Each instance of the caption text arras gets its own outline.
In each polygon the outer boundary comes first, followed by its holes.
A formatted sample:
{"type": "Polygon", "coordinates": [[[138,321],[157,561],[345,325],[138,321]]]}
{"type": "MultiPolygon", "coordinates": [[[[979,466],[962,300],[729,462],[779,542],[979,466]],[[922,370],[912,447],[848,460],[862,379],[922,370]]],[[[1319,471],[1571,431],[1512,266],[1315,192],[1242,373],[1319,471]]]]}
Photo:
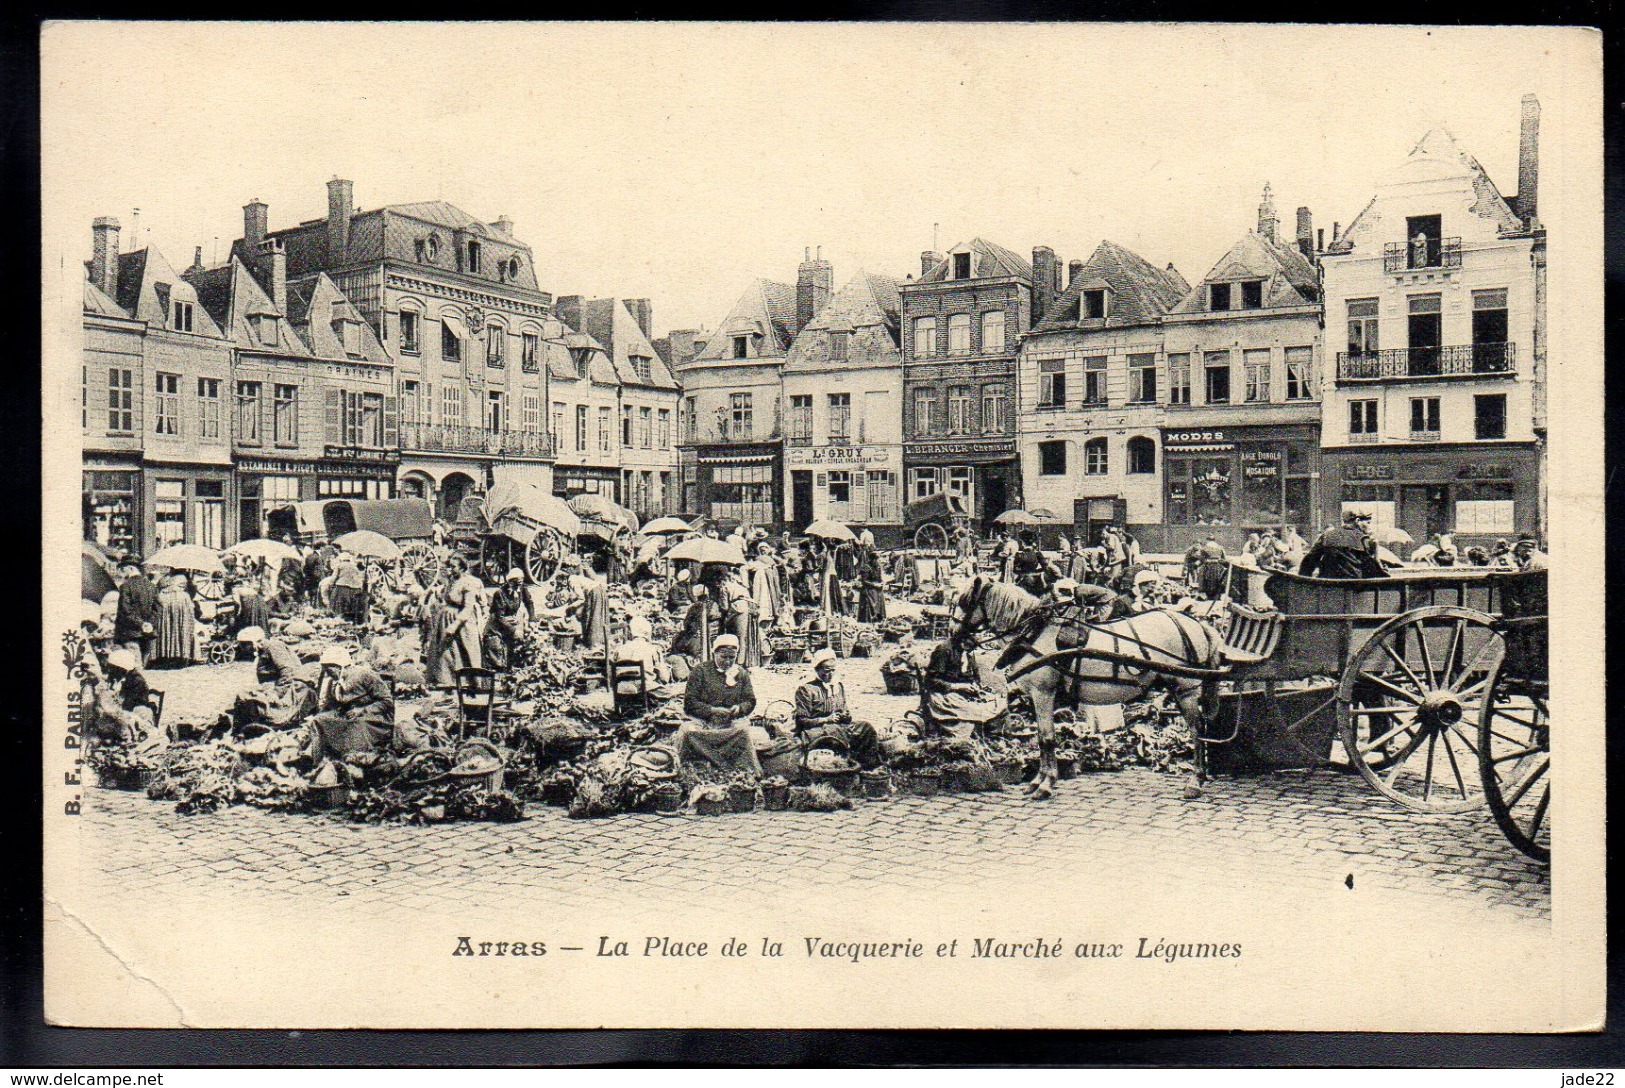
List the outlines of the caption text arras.
{"type": "MultiPolygon", "coordinates": [[[[1126,942],[1072,940],[1058,936],[1014,940],[991,937],[955,938],[941,942],[910,939],[888,941],[852,940],[808,936],[786,941],[763,937],[753,940],[733,936],[720,941],[653,936],[622,940],[601,934],[593,944],[577,946],[553,945],[556,952],[583,953],[595,958],[622,959],[789,958],[858,963],[869,961],[935,958],[993,960],[1125,959],[1170,962],[1189,959],[1240,959],[1243,946],[1238,942],[1190,942],[1161,937],[1138,937],[1126,942]]],[[[460,935],[451,954],[457,957],[543,957],[549,953],[548,942],[516,940],[488,941],[460,935]]]]}

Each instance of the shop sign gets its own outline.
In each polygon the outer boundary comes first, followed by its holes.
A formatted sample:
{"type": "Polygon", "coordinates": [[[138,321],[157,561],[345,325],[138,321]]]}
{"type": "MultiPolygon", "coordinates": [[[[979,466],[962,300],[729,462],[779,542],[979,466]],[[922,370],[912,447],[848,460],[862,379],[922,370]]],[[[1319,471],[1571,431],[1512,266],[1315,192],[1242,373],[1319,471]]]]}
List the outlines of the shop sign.
{"type": "Polygon", "coordinates": [[[1273,449],[1256,449],[1245,451],[1242,455],[1244,477],[1251,480],[1273,479],[1279,475],[1281,451],[1273,449]]]}
{"type": "Polygon", "coordinates": [[[1474,463],[1461,466],[1457,478],[1469,480],[1504,480],[1513,478],[1513,473],[1510,465],[1495,463],[1489,463],[1483,464],[1474,463]]]}
{"type": "Polygon", "coordinates": [[[1224,430],[1220,429],[1201,430],[1164,431],[1164,442],[1168,444],[1219,444],[1229,441],[1224,430]]]}
{"type": "Polygon", "coordinates": [[[791,447],[785,450],[786,463],[793,465],[878,465],[895,461],[896,447],[838,446],[816,446],[812,447],[791,447]]]}
{"type": "Polygon", "coordinates": [[[905,453],[911,457],[946,455],[953,456],[963,456],[978,455],[984,456],[1013,455],[1015,451],[1015,442],[1011,440],[992,442],[974,442],[911,443],[906,445],[905,453]]]}
{"type": "Polygon", "coordinates": [[[325,459],[381,464],[399,463],[401,453],[396,449],[378,449],[332,445],[324,445],[324,455],[325,459]]]}
{"type": "Polygon", "coordinates": [[[1390,464],[1358,464],[1348,466],[1344,472],[1344,479],[1349,480],[1392,480],[1394,476],[1394,467],[1390,464]]]}

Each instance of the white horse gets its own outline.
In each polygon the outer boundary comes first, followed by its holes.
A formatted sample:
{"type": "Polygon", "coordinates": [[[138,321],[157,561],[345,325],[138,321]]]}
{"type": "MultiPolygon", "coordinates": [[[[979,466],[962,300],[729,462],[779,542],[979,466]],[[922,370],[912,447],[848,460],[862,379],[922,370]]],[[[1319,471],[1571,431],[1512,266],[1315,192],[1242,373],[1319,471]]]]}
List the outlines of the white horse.
{"type": "Polygon", "coordinates": [[[982,631],[985,640],[1010,639],[999,666],[1010,670],[1011,687],[1026,691],[1033,704],[1039,733],[1040,765],[1026,792],[1037,800],[1051,797],[1057,778],[1054,709],[1062,689],[1080,706],[1119,705],[1142,697],[1159,682],[1171,689],[1193,738],[1199,736],[1206,702],[1210,702],[1223,642],[1209,626],[1180,611],[1154,610],[1111,621],[1078,626],[1082,638],[1073,646],[1057,642],[1063,628],[1046,613],[1038,614],[1039,600],[1013,584],[977,578],[960,596],[953,613],[949,637],[969,644],[982,631]],[[1068,656],[1043,663],[1038,660],[1059,652],[1068,656]]]}

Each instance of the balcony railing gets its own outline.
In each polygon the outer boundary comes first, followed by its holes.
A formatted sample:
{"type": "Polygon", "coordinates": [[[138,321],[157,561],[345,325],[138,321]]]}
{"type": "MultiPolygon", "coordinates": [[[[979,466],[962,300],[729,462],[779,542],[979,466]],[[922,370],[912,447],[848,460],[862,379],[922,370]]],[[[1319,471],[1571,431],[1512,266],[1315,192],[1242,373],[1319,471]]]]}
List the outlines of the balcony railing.
{"type": "Polygon", "coordinates": [[[516,431],[493,432],[481,428],[461,426],[406,425],[401,426],[402,445],[403,449],[444,452],[474,453],[496,456],[503,455],[545,457],[555,454],[553,436],[544,433],[516,431]]]}
{"type": "Polygon", "coordinates": [[[1338,380],[1344,382],[1506,377],[1515,374],[1515,343],[1490,343],[1482,344],[1394,349],[1362,354],[1338,353],[1338,380]]]}
{"type": "Polygon", "coordinates": [[[1441,438],[1441,434],[1439,430],[1417,430],[1413,429],[1409,433],[1410,442],[1438,442],[1441,438]]]}
{"type": "Polygon", "coordinates": [[[1462,258],[1461,239],[1457,237],[1428,239],[1424,242],[1405,242],[1387,243],[1384,247],[1384,271],[1389,274],[1415,270],[1428,270],[1460,267],[1462,258]]]}

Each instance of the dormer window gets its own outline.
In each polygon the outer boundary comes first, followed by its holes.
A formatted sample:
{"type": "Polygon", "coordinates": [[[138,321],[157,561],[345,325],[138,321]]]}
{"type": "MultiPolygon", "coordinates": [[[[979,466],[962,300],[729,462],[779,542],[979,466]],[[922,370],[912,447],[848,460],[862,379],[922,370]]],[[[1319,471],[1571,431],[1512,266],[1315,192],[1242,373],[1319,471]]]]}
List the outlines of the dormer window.
{"type": "Polygon", "coordinates": [[[439,256],[440,244],[437,236],[432,234],[418,240],[416,244],[417,256],[420,261],[435,262],[439,256]]]}
{"type": "Polygon", "coordinates": [[[331,324],[335,337],[347,354],[354,355],[359,353],[359,323],[340,315],[331,324]]]}
{"type": "Polygon", "coordinates": [[[848,359],[849,344],[851,336],[851,331],[840,330],[830,332],[830,358],[835,361],[842,361],[848,359]]]}
{"type": "Polygon", "coordinates": [[[971,278],[971,252],[953,254],[953,279],[966,279],[971,278]]]}
{"type": "Polygon", "coordinates": [[[651,357],[631,355],[630,360],[635,373],[640,381],[647,383],[652,380],[652,361],[651,357]]]}
{"type": "Polygon", "coordinates": [[[733,352],[732,357],[736,359],[743,359],[748,357],[749,351],[749,337],[746,335],[738,335],[733,337],[733,352]]]}
{"type": "Polygon", "coordinates": [[[1230,310],[1231,306],[1231,285],[1227,283],[1209,284],[1209,310],[1214,311],[1230,310]]]}
{"type": "Polygon", "coordinates": [[[1084,319],[1104,319],[1106,315],[1107,302],[1105,289],[1100,288],[1083,291],[1080,298],[1080,317],[1084,319]]]}
{"type": "Polygon", "coordinates": [[[275,345],[278,341],[276,316],[271,314],[255,314],[250,319],[256,337],[262,344],[275,345]]]}
{"type": "Polygon", "coordinates": [[[1259,280],[1241,282],[1241,309],[1250,310],[1262,308],[1263,294],[1263,282],[1259,280]]]}
{"type": "Polygon", "coordinates": [[[193,332],[194,307],[192,303],[177,300],[173,304],[172,311],[172,328],[180,331],[193,332]]]}
{"type": "Polygon", "coordinates": [[[478,241],[470,240],[467,245],[467,271],[478,274],[481,270],[481,246],[478,241]]]}

